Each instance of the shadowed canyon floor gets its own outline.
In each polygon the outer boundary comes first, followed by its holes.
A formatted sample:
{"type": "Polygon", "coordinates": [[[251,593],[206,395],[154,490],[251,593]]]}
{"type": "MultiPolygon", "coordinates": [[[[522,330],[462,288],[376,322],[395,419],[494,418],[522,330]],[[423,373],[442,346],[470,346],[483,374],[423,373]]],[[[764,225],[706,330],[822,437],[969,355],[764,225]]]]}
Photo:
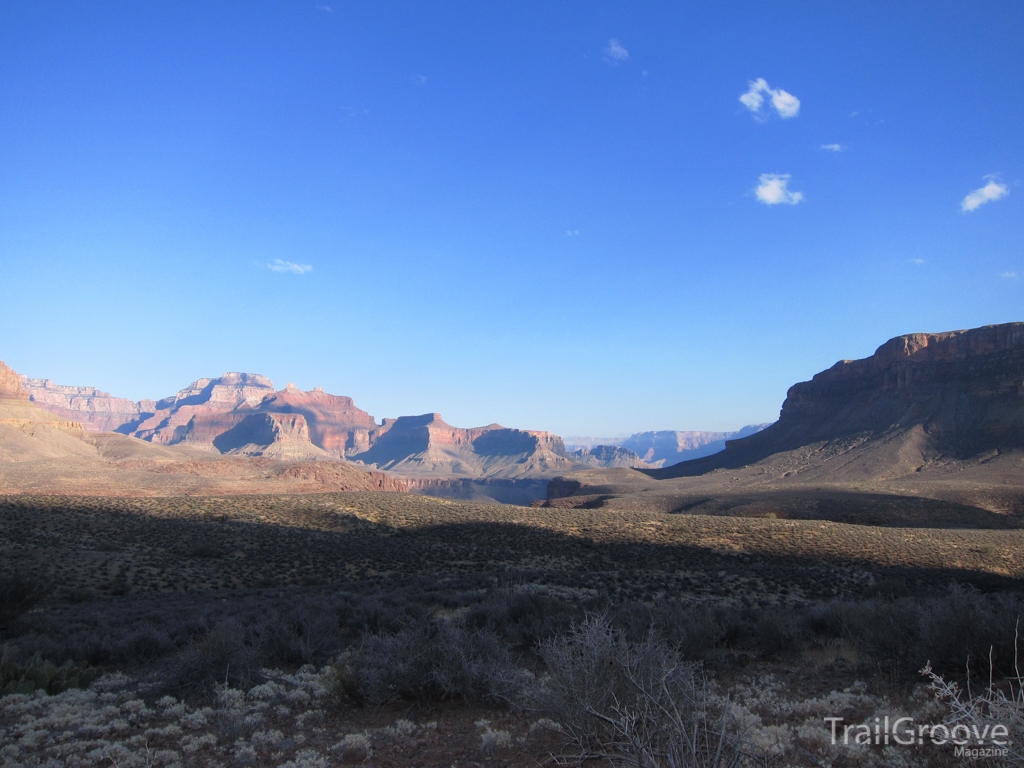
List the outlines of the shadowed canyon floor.
{"type": "Polygon", "coordinates": [[[11,566],[42,568],[58,594],[107,594],[352,583],[397,578],[459,579],[464,576],[511,579],[542,588],[606,592],[652,598],[669,595],[695,600],[711,598],[753,603],[856,596],[869,592],[876,581],[909,574],[923,582],[954,580],[1009,585],[1024,576],[1024,531],[909,529],[795,520],[741,519],[669,514],[654,511],[535,509],[383,493],[345,493],[303,496],[113,499],[9,497],[1,503],[3,558],[11,566]]]}

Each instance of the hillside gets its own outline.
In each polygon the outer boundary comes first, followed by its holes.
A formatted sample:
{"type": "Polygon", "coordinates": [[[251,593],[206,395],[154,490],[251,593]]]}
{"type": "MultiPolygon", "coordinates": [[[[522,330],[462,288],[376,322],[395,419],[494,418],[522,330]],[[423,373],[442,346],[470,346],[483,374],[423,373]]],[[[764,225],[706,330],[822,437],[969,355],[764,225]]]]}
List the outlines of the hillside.
{"type": "Polygon", "coordinates": [[[1024,322],[961,331],[900,336],[883,344],[869,359],[843,361],[790,389],[778,422],[756,434],[730,442],[722,453],[658,470],[596,469],[553,480],[549,487],[549,503],[561,506],[592,505],[738,515],[792,517],[919,524],[1018,526],[1024,513],[1024,322]]]}
{"type": "Polygon", "coordinates": [[[653,472],[652,477],[665,478],[698,475],[717,468],[734,468],[754,464],[790,451],[802,452],[801,466],[794,471],[824,479],[882,479],[922,472],[939,463],[994,458],[1004,452],[1024,448],[1024,322],[934,334],[919,333],[897,337],[886,342],[868,359],[839,361],[831,368],[790,388],[777,422],[754,436],[730,442],[722,454],[653,472]]]}

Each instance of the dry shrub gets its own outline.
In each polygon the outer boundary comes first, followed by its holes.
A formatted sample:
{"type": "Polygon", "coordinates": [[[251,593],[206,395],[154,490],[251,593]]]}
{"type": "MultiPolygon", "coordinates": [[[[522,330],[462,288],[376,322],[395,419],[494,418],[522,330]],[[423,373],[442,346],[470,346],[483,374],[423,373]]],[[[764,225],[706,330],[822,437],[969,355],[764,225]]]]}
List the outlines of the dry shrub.
{"type": "Polygon", "coordinates": [[[226,620],[215,626],[203,637],[192,640],[165,665],[163,677],[167,691],[179,697],[189,698],[207,696],[219,685],[247,689],[255,683],[259,674],[259,664],[260,656],[253,637],[234,621],[226,620]]]}
{"type": "Polygon", "coordinates": [[[935,672],[929,664],[920,671],[930,679],[930,688],[938,701],[942,702],[950,711],[950,718],[945,724],[951,728],[957,725],[965,725],[976,733],[985,733],[1000,724],[1008,729],[1006,764],[1024,765],[1024,690],[1020,673],[1010,681],[1008,690],[999,689],[992,683],[980,694],[972,695],[963,691],[956,682],[949,682],[935,672]]]}
{"type": "Polygon", "coordinates": [[[550,674],[539,694],[540,704],[563,728],[573,760],[600,759],[647,768],[685,768],[703,766],[726,768],[756,764],[755,756],[743,748],[742,740],[729,717],[728,706],[716,713],[710,705],[706,682],[697,664],[684,662],[676,651],[650,633],[641,642],[631,642],[603,616],[588,618],[568,633],[545,642],[538,648],[550,674]]]}
{"type": "Polygon", "coordinates": [[[361,703],[380,704],[401,699],[428,701],[456,699],[497,703],[516,703],[522,698],[530,680],[530,675],[514,664],[507,649],[492,632],[485,630],[471,631],[458,622],[445,619],[430,619],[409,623],[398,632],[365,634],[358,650],[334,664],[331,687],[336,695],[361,703]]]}
{"type": "Polygon", "coordinates": [[[328,658],[332,652],[336,652],[340,641],[340,631],[337,613],[328,607],[307,604],[271,613],[263,625],[261,643],[265,664],[303,664],[328,658]]]}

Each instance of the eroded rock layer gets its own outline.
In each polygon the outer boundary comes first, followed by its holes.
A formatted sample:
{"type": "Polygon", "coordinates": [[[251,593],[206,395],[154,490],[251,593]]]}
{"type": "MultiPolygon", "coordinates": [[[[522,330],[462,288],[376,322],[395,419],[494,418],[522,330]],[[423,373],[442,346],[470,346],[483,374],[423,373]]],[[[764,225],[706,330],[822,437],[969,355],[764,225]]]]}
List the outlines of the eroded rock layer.
{"type": "Polygon", "coordinates": [[[840,361],[831,368],[789,388],[778,422],[759,433],[730,443],[722,454],[660,470],[659,477],[671,477],[708,471],[717,467],[737,467],[758,462],[772,455],[820,443],[845,455],[849,473],[855,467],[867,477],[908,465],[923,465],[939,456],[966,459],[1024,447],[1024,323],[1012,323],[967,330],[931,334],[919,333],[897,337],[885,343],[870,358],[840,361]]]}
{"type": "Polygon", "coordinates": [[[547,477],[583,466],[647,466],[630,451],[612,447],[569,456],[561,438],[548,432],[513,429],[496,424],[466,429],[446,424],[438,413],[384,420],[379,425],[371,415],[355,406],[351,398],[329,394],[318,388],[306,392],[290,384],[278,392],[268,378],[254,374],[231,372],[216,378],[201,378],[172,396],[158,401],[131,402],[92,388],[61,386],[47,380],[27,379],[34,400],[56,416],[81,418],[93,432],[115,431],[159,446],[181,445],[213,453],[284,459],[344,459],[406,475],[466,478],[508,478],[547,477]]]}
{"type": "Polygon", "coordinates": [[[21,375],[21,382],[31,401],[49,412],[67,419],[81,422],[86,430],[97,432],[110,432],[117,431],[126,425],[134,423],[155,411],[155,402],[151,400],[136,402],[123,398],[114,397],[94,387],[84,387],[59,385],[48,379],[32,379],[21,375]]]}

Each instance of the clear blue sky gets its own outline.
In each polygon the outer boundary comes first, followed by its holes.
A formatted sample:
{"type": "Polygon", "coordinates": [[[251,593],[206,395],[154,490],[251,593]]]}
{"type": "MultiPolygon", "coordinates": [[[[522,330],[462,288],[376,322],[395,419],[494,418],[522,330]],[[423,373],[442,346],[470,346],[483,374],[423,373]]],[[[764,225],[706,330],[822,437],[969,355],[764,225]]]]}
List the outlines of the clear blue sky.
{"type": "Polygon", "coordinates": [[[130,398],[166,396],[199,377],[238,369],[346,395],[377,417],[437,411],[458,427],[491,423],[572,434],[616,435],[651,429],[727,429],[775,419],[788,387],[843,358],[864,357],[892,335],[1024,320],[1024,2],[811,3],[439,2],[314,2],[8,2],[0,7],[0,358],[27,375],[96,386],[130,398]]]}

